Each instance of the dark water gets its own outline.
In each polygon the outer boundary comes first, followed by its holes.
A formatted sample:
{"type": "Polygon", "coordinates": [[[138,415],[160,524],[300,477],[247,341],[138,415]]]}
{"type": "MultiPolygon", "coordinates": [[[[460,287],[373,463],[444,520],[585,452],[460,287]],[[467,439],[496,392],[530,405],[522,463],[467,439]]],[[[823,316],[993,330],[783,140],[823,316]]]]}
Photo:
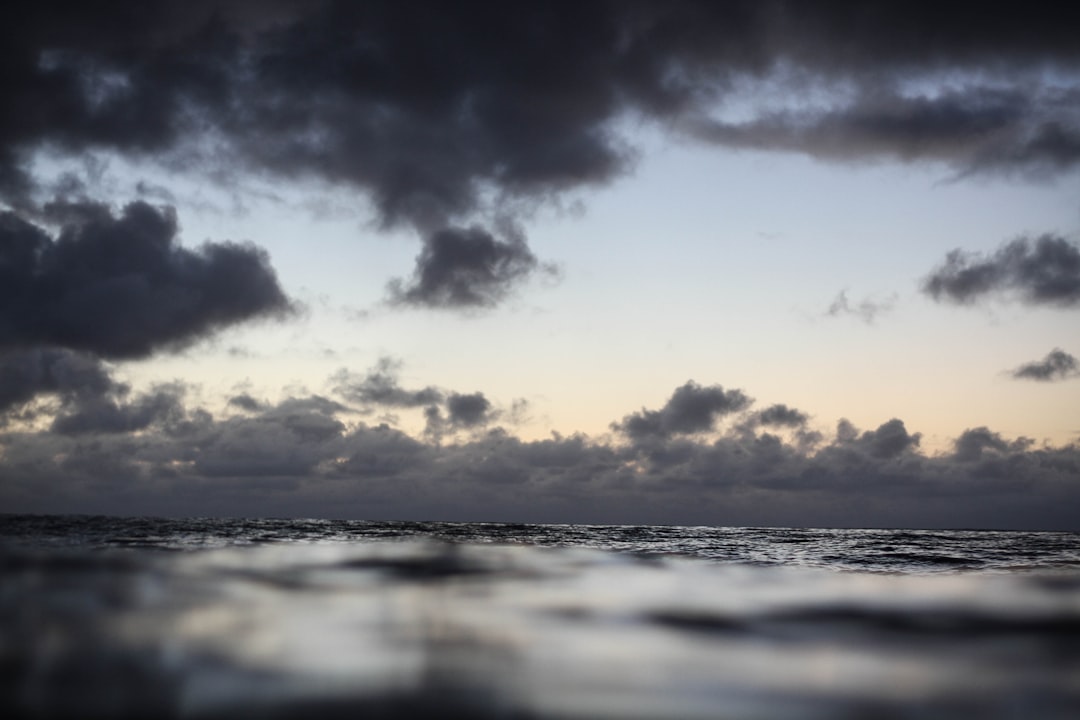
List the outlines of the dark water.
{"type": "Polygon", "coordinates": [[[181,520],[0,516],[0,700],[6,717],[110,717],[803,718],[1080,718],[1080,535],[1064,533],[564,526],[261,520],[181,520]]]}

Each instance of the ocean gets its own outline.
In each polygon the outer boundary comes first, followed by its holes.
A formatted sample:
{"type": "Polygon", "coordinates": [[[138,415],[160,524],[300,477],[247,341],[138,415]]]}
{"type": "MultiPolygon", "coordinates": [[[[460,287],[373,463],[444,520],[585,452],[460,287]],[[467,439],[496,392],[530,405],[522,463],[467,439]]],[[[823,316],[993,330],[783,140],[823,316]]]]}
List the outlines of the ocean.
{"type": "Polygon", "coordinates": [[[0,701],[5,717],[66,718],[419,718],[1069,718],[1080,718],[1080,534],[971,531],[855,530],[388,522],[11,516],[0,516],[0,701]]]}

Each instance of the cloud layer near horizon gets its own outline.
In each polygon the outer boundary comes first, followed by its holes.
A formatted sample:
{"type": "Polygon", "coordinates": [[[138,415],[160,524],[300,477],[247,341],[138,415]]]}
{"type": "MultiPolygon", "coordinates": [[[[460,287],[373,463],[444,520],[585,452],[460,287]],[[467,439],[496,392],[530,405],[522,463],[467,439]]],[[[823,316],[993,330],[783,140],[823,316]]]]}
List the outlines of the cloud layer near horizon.
{"type": "Polygon", "coordinates": [[[158,386],[138,395],[73,357],[51,358],[53,368],[65,363],[97,380],[77,392],[55,379],[46,400],[9,404],[0,444],[0,497],[7,512],[97,512],[129,514],[287,516],[562,522],[1078,529],[1073,509],[1080,500],[1080,447],[1037,447],[1029,438],[1007,439],[982,426],[964,431],[946,454],[928,455],[920,451],[920,435],[895,418],[864,432],[842,420],[830,436],[809,429],[809,416],[782,403],[755,411],[745,392],[687,382],[658,410],[643,409],[612,425],[618,434],[598,437],[553,435],[547,440],[522,440],[495,423],[507,416],[481,393],[400,389],[390,359],[363,376],[340,374],[330,380],[339,399],[323,396],[290,397],[273,404],[246,398],[218,417],[186,399],[183,385],[158,386]],[[420,396],[439,403],[426,405],[426,440],[384,423],[368,424],[363,419],[380,406],[420,407],[420,396]]]}

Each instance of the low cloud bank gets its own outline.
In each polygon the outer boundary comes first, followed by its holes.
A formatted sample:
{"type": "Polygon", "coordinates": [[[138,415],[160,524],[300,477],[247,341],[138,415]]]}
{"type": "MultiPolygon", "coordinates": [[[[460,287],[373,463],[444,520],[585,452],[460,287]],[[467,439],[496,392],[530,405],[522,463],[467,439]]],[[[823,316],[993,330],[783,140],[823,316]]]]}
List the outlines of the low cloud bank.
{"type": "Polygon", "coordinates": [[[415,407],[428,417],[428,431],[418,438],[385,423],[367,424],[365,412],[413,397],[399,387],[387,359],[350,386],[341,374],[332,380],[337,396],[292,397],[273,404],[237,395],[221,417],[189,403],[182,385],[159,386],[137,394],[74,356],[38,358],[51,372],[46,394],[29,403],[9,400],[0,445],[0,498],[8,512],[82,512],[127,514],[280,516],[562,522],[869,527],[873,526],[1080,529],[1073,510],[1080,501],[1080,446],[1041,447],[1027,438],[1008,439],[984,427],[969,429],[956,439],[950,452],[929,456],[920,448],[920,436],[896,417],[865,431],[842,419],[831,433],[811,431],[809,415],[781,403],[757,410],[744,392],[687,382],[659,410],[642,409],[613,424],[612,436],[557,435],[541,440],[523,440],[496,423],[508,414],[482,394],[430,389],[440,403],[415,407]],[[81,395],[59,379],[73,372],[94,380],[81,395]]]}

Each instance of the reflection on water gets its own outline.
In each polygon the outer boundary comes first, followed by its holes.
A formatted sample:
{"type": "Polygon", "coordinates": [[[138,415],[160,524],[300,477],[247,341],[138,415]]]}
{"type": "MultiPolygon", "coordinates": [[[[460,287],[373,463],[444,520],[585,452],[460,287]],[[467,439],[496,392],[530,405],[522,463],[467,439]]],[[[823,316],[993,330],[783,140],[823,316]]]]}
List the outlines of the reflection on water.
{"type": "Polygon", "coordinates": [[[396,542],[296,542],[226,547],[195,552],[7,546],[0,556],[0,664],[5,708],[26,716],[317,717],[340,714],[352,717],[729,718],[1074,718],[1080,716],[1080,577],[1075,572],[891,574],[714,562],[670,556],[644,556],[593,549],[409,539],[396,542]]]}

